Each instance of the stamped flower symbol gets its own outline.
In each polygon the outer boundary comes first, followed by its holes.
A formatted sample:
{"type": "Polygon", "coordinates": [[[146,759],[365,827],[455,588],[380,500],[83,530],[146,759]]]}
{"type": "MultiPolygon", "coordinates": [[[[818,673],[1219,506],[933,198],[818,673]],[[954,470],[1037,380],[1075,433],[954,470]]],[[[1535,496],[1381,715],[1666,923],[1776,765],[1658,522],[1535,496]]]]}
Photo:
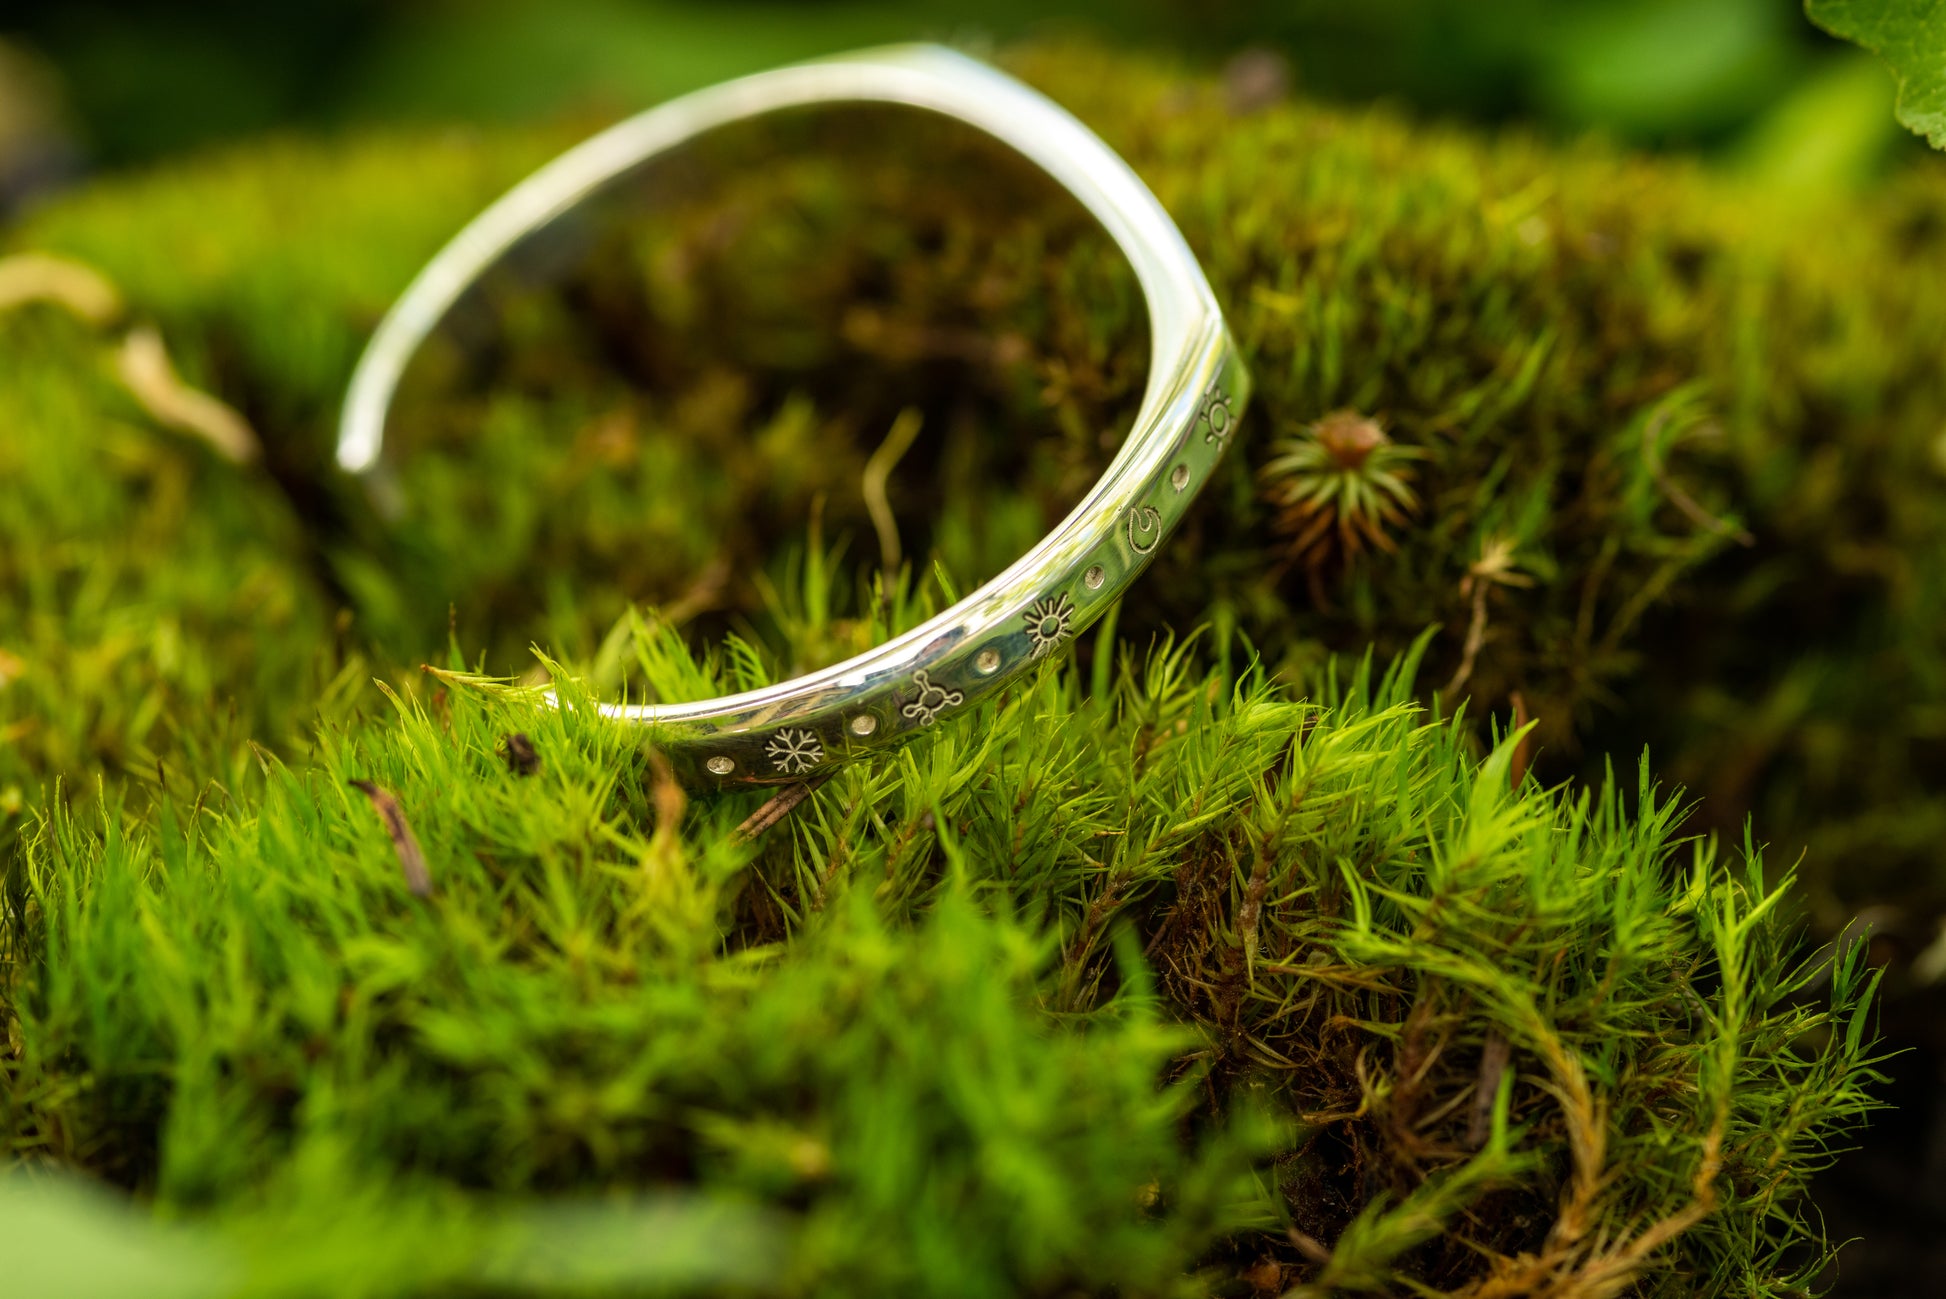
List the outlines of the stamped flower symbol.
{"type": "Polygon", "coordinates": [[[1038,659],[1050,653],[1072,634],[1072,619],[1074,608],[1066,593],[1062,593],[1057,597],[1046,597],[1036,602],[1023,615],[1031,645],[1031,657],[1038,659]]]}
{"type": "Polygon", "coordinates": [[[765,750],[771,759],[776,770],[789,774],[802,774],[823,760],[824,755],[821,742],[812,730],[800,728],[783,728],[765,744],[765,750]]]}
{"type": "Polygon", "coordinates": [[[918,720],[922,726],[932,724],[945,708],[958,705],[964,702],[964,692],[946,690],[931,681],[927,669],[915,673],[914,682],[919,691],[917,698],[911,703],[905,705],[902,710],[904,716],[918,720]]]}
{"type": "Polygon", "coordinates": [[[1221,442],[1228,434],[1233,426],[1234,416],[1229,395],[1223,391],[1217,382],[1212,381],[1205,393],[1198,414],[1198,421],[1205,427],[1205,440],[1212,443],[1221,442]]]}

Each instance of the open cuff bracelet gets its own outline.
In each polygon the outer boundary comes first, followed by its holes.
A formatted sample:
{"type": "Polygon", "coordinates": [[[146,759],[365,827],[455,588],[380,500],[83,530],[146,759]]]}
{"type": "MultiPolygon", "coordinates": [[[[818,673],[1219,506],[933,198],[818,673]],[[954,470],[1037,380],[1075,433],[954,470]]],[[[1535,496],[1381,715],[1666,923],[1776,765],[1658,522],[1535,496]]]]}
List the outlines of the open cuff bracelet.
{"type": "Polygon", "coordinates": [[[927,110],[973,126],[1028,158],[1086,206],[1130,261],[1147,303],[1152,348],[1147,383],[1132,430],[1100,480],[1049,534],[993,580],[917,628],[835,666],[758,690],[689,703],[601,705],[606,717],[644,726],[687,784],[700,788],[796,782],[944,723],[1060,649],[1113,603],[1170,534],[1234,437],[1249,383],[1207,280],[1170,216],[1126,163],[1070,113],[1011,77],[946,48],[920,45],[859,52],[760,73],[689,94],[622,122],[555,159],[490,206],[435,256],[384,318],[355,369],[342,413],[336,458],[351,474],[370,475],[379,463],[388,406],[408,361],[461,295],[513,246],[641,164],[717,127],[779,110],[822,104],[886,103],[927,110]]]}

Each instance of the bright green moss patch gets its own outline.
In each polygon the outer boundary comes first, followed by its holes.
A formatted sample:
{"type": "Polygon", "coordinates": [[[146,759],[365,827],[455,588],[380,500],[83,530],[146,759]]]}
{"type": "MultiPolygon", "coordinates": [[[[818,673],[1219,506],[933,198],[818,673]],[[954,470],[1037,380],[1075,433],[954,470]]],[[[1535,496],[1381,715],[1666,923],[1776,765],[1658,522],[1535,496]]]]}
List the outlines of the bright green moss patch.
{"type": "Polygon", "coordinates": [[[1475,764],[1463,728],[1418,717],[1393,685],[1328,710],[1188,673],[1177,653],[1130,672],[1111,700],[1058,671],[884,765],[842,773],[758,850],[737,843],[731,803],[686,807],[623,733],[585,712],[466,682],[325,739],[302,769],[273,764],[250,806],[163,796],[150,826],[56,815],[22,848],[11,880],[17,942],[40,954],[16,981],[5,1132],[19,1157],[100,1172],[220,1223],[270,1187],[300,1197],[299,1217],[401,1176],[497,1195],[686,1185],[715,1200],[770,1203],[793,1222],[790,1253],[764,1290],[894,1294],[939,1284],[960,1294],[1201,1292],[1242,1270],[1387,1285],[1394,1271],[1450,1291],[1498,1270],[1572,1286],[1649,1267],[1657,1293],[1710,1285],[1779,1292],[1818,1257],[1800,1179],[1863,1104],[1858,972],[1848,957],[1812,999],[1754,857],[1747,872],[1670,838],[1673,810],[1644,789],[1642,817],[1625,816],[1617,792],[1567,800],[1509,780],[1513,743],[1475,764]],[[429,862],[432,896],[411,896],[392,844],[352,779],[395,790],[429,862]],[[540,762],[523,776],[504,757],[517,727],[540,762]],[[1309,1256],[1338,1242],[1321,1275],[1309,1256]]]}
{"type": "Polygon", "coordinates": [[[0,315],[0,350],[23,361],[0,400],[0,848],[6,868],[0,1140],[13,1160],[101,1176],[202,1231],[245,1293],[329,1290],[329,1259],[284,1243],[317,1221],[351,1222],[335,1254],[371,1293],[582,1285],[574,1271],[482,1272],[476,1241],[560,1198],[660,1195],[763,1236],[762,1293],[1326,1293],[1794,1293],[1825,1256],[1802,1185],[1868,1105],[1870,1034],[1855,950],[1803,963],[1788,896],[1751,846],[1730,855],[1651,782],[1604,783],[1601,755],[1641,750],[1703,785],[1702,821],[1813,844],[1813,876],[1933,887],[1938,436],[1946,411],[1935,355],[1946,192],[1917,176],[1794,242],[1768,199],[1678,167],[1289,106],[1235,118],[1212,89],[1072,47],[1018,64],[1127,152],[1199,246],[1253,364],[1257,400],[1228,471],[1117,616],[1064,663],[908,752],[836,776],[754,844],[735,834],[753,799],[685,803],[636,736],[589,717],[580,691],[674,697],[777,678],[864,648],[1011,557],[1076,498],[1118,437],[1145,359],[1139,304],[1098,235],[1029,181],[992,182],[984,209],[942,184],[963,147],[874,137],[836,161],[800,152],[656,216],[559,300],[510,289],[481,356],[453,348],[408,402],[392,520],[326,467],[335,394],[383,305],[446,234],[560,140],[462,135],[268,146],[88,190],[10,233],[10,243],[85,258],[159,326],[184,374],[242,410],[263,440],[263,465],[239,468],[147,417],[112,373],[116,333],[39,304],[0,315]],[[907,411],[924,431],[888,482],[901,564],[873,520],[865,466],[907,411]],[[396,799],[427,862],[420,896],[358,780],[396,799]],[[534,672],[531,643],[569,663],[565,712],[500,679],[534,672]],[[1325,664],[1373,646],[1419,671],[1338,689],[1325,664]],[[1338,512],[1320,481],[1385,472],[1390,511],[1338,512]]]}

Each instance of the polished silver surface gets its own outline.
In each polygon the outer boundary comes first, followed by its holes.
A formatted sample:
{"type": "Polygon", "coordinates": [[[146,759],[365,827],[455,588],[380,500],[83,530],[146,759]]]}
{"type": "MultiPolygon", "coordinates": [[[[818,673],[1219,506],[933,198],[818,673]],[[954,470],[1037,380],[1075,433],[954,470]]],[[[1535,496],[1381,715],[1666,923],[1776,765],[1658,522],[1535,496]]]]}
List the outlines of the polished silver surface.
{"type": "Polygon", "coordinates": [[[1098,484],[1044,539],[992,581],[924,624],[851,660],[762,690],[682,704],[603,705],[606,716],[643,725],[688,782],[702,787],[792,783],[954,719],[1021,672],[1058,651],[1111,605],[1169,535],[1233,438],[1249,384],[1207,281],[1172,220],[1134,172],[1092,132],[1052,101],[995,69],[939,46],[904,46],[856,53],[761,73],[688,95],[624,121],[568,152],[513,189],[457,235],[422,271],[377,329],[353,376],[341,419],[337,456],[344,470],[370,475],[379,463],[387,409],[409,359],[469,285],[517,242],[645,161],[714,128],[771,111],[820,104],[882,102],[936,112],[977,127],[1027,157],[1080,200],[1122,249],[1138,277],[1150,314],[1151,358],[1146,389],[1131,432],[1098,484]]]}

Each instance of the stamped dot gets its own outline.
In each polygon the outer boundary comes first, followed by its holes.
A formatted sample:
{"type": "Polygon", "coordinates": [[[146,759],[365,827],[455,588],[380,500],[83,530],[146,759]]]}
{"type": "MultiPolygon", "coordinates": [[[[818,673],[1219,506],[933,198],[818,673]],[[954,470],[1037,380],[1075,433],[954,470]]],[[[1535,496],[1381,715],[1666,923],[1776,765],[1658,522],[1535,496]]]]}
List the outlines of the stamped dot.
{"type": "Polygon", "coordinates": [[[861,713],[852,718],[849,723],[849,729],[856,735],[862,737],[868,736],[874,733],[878,725],[878,720],[873,714],[861,713]]]}
{"type": "Polygon", "coordinates": [[[707,760],[706,766],[709,771],[720,776],[730,774],[735,768],[735,762],[727,756],[715,756],[707,760]]]}
{"type": "Polygon", "coordinates": [[[975,667],[982,674],[990,675],[999,668],[1001,661],[1001,656],[998,650],[993,648],[985,648],[977,655],[975,661],[975,667]]]}
{"type": "Polygon", "coordinates": [[[1091,589],[1098,589],[1102,586],[1105,579],[1105,572],[1101,565],[1096,565],[1089,568],[1084,576],[1084,582],[1091,589]]]}
{"type": "Polygon", "coordinates": [[[1171,483],[1178,492],[1182,491],[1187,485],[1190,475],[1189,467],[1185,464],[1177,464],[1171,474],[1171,483]]]}

